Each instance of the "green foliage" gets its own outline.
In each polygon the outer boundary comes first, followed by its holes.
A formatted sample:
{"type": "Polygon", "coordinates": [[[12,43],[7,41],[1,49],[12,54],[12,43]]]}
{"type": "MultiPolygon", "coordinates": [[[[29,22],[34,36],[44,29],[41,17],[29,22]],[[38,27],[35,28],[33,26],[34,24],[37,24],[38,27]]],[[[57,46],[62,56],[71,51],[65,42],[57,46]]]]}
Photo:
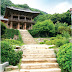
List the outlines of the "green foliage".
{"type": "Polygon", "coordinates": [[[30,31],[29,32],[31,32],[32,36],[38,36],[39,37],[40,36],[40,37],[43,37],[44,36],[44,37],[48,37],[48,36],[54,36],[54,33],[55,33],[55,27],[53,23],[51,20],[46,20],[42,22],[37,22],[38,23],[33,26],[33,29],[30,31]],[[31,32],[32,31],[32,32],[31,32]]]}
{"type": "Polygon", "coordinates": [[[64,37],[69,38],[70,36],[70,34],[68,32],[64,31],[62,33],[63,38],[64,37]]]}
{"type": "Polygon", "coordinates": [[[6,38],[8,39],[12,38],[13,40],[14,35],[19,35],[19,31],[17,30],[11,29],[7,29],[6,38]]]}
{"type": "Polygon", "coordinates": [[[19,31],[20,30],[8,29],[7,30],[7,31],[3,37],[3,38],[8,39],[12,38],[13,40],[15,34],[16,35],[19,37],[17,40],[23,43],[21,35],[19,31]]]}
{"type": "Polygon", "coordinates": [[[42,15],[39,15],[33,19],[37,22],[39,21],[40,22],[50,19],[51,15],[52,14],[46,14],[42,15]]]}
{"type": "Polygon", "coordinates": [[[8,61],[10,65],[17,65],[22,57],[22,51],[18,51],[16,52],[14,51],[14,47],[9,44],[9,43],[5,41],[1,41],[1,59],[2,63],[8,61]]]}
{"type": "Polygon", "coordinates": [[[44,42],[49,41],[45,39],[44,42]]]}
{"type": "Polygon", "coordinates": [[[40,42],[40,44],[44,44],[44,42],[40,42]]]}
{"type": "Polygon", "coordinates": [[[4,23],[2,21],[1,24],[1,35],[4,35],[5,34],[7,29],[4,23]]]}
{"type": "Polygon", "coordinates": [[[60,39],[56,40],[55,46],[56,45],[58,47],[59,47],[64,44],[64,40],[60,39]]]}
{"type": "Polygon", "coordinates": [[[62,35],[57,35],[57,37],[52,37],[49,42],[48,40],[44,42],[46,43],[44,44],[51,45],[53,44],[56,45],[56,47],[59,47],[67,43],[69,43],[69,39],[66,38],[61,36],[62,35]]]}
{"type": "Polygon", "coordinates": [[[18,37],[20,38],[16,39],[22,43],[23,43],[22,37],[19,31],[18,32],[18,37]]]}
{"type": "Polygon", "coordinates": [[[5,14],[5,10],[6,6],[12,6],[14,4],[9,0],[1,0],[1,15],[4,15],[5,14]]]}
{"type": "Polygon", "coordinates": [[[71,30],[70,25],[69,27],[67,23],[60,23],[59,21],[55,23],[55,28],[56,34],[63,34],[64,31],[65,33],[65,31],[69,33],[70,34],[71,34],[71,30]]]}
{"type": "Polygon", "coordinates": [[[23,43],[17,40],[9,39],[7,39],[3,40],[11,45],[19,45],[19,46],[23,45],[23,43]]]}
{"type": "Polygon", "coordinates": [[[54,14],[49,18],[54,22],[52,23],[57,23],[55,22],[60,21],[62,23],[66,22],[67,23],[69,24],[67,25],[71,25],[71,15],[69,11],[66,12],[62,14],[54,14]]]}
{"type": "Polygon", "coordinates": [[[37,9],[31,8],[26,4],[15,4],[13,3],[9,0],[1,0],[1,15],[4,15],[5,14],[5,10],[6,6],[10,6],[11,8],[11,6],[19,8],[23,8],[24,10],[24,8],[29,9],[33,11],[37,11],[40,12],[40,15],[48,14],[45,12],[41,11],[37,9]]]}
{"type": "Polygon", "coordinates": [[[44,14],[37,16],[34,20],[38,22],[38,21],[42,22],[41,21],[49,20],[48,19],[52,20],[54,24],[58,21],[62,23],[66,23],[65,22],[69,24],[67,25],[71,25],[71,15],[69,11],[66,12],[62,14],[56,14],[56,13],[52,15],[50,14],[45,14],[47,15],[44,14]]]}
{"type": "Polygon", "coordinates": [[[52,42],[50,41],[46,41],[45,44],[50,45],[52,45],[52,42]]]}
{"type": "Polygon", "coordinates": [[[71,43],[67,43],[69,44],[66,44],[60,47],[58,52],[57,55],[57,60],[61,68],[62,72],[71,72],[71,53],[72,49],[71,51],[72,45],[71,43]]]}
{"type": "Polygon", "coordinates": [[[29,9],[29,6],[26,4],[21,4],[23,5],[17,4],[13,6],[19,8],[24,8],[29,9]]]}

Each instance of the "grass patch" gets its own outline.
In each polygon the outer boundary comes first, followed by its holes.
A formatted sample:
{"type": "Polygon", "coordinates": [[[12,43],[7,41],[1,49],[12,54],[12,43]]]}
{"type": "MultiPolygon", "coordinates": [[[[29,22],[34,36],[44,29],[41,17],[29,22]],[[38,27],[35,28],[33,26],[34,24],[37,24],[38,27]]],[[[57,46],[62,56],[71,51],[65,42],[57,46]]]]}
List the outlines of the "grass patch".
{"type": "Polygon", "coordinates": [[[19,71],[21,68],[21,58],[20,61],[17,66],[18,66],[19,71]]]}
{"type": "Polygon", "coordinates": [[[21,46],[25,44],[17,40],[10,39],[6,39],[2,41],[5,42],[6,42],[10,44],[11,45],[21,46]]]}
{"type": "Polygon", "coordinates": [[[53,46],[48,48],[51,48],[49,49],[54,48],[58,48],[55,46],[53,46]]]}

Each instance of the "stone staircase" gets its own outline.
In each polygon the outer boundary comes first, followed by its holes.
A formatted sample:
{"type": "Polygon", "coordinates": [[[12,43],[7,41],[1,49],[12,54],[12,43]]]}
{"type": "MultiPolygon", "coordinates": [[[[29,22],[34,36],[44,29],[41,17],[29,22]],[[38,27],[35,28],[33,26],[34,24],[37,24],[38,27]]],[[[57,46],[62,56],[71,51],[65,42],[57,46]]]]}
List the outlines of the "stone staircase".
{"type": "Polygon", "coordinates": [[[26,44],[36,44],[35,40],[33,38],[27,30],[19,30],[21,34],[23,42],[26,44]]]}
{"type": "MultiPolygon", "coordinates": [[[[26,45],[22,47],[23,52],[23,56],[21,66],[20,72],[61,72],[61,70],[58,65],[55,53],[54,54],[54,49],[50,49],[46,46],[42,48],[40,48],[40,45],[26,45]]],[[[41,46],[42,46],[42,45],[41,44],[41,46]]],[[[43,46],[44,46],[44,45],[43,44],[43,46]]]]}

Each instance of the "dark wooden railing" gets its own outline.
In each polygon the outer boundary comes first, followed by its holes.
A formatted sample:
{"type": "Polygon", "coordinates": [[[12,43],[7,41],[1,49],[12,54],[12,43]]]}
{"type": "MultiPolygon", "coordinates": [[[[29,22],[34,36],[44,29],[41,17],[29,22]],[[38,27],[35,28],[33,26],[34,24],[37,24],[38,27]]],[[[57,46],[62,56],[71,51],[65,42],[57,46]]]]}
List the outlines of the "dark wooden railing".
{"type": "Polygon", "coordinates": [[[13,21],[20,22],[27,22],[34,23],[36,22],[31,20],[19,19],[18,21],[18,18],[12,18],[14,19],[9,19],[9,21],[13,21]]]}

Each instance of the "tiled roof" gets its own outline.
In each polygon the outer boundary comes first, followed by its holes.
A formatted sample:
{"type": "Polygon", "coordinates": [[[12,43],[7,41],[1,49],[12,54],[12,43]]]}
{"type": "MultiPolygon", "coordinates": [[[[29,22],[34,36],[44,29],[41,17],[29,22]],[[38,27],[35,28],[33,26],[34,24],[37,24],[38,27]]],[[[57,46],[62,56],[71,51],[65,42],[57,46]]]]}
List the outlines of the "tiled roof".
{"type": "Polygon", "coordinates": [[[14,10],[15,10],[26,12],[35,13],[39,13],[41,12],[32,11],[29,9],[23,8],[25,9],[22,8],[10,7],[7,6],[7,8],[14,10]]]}

